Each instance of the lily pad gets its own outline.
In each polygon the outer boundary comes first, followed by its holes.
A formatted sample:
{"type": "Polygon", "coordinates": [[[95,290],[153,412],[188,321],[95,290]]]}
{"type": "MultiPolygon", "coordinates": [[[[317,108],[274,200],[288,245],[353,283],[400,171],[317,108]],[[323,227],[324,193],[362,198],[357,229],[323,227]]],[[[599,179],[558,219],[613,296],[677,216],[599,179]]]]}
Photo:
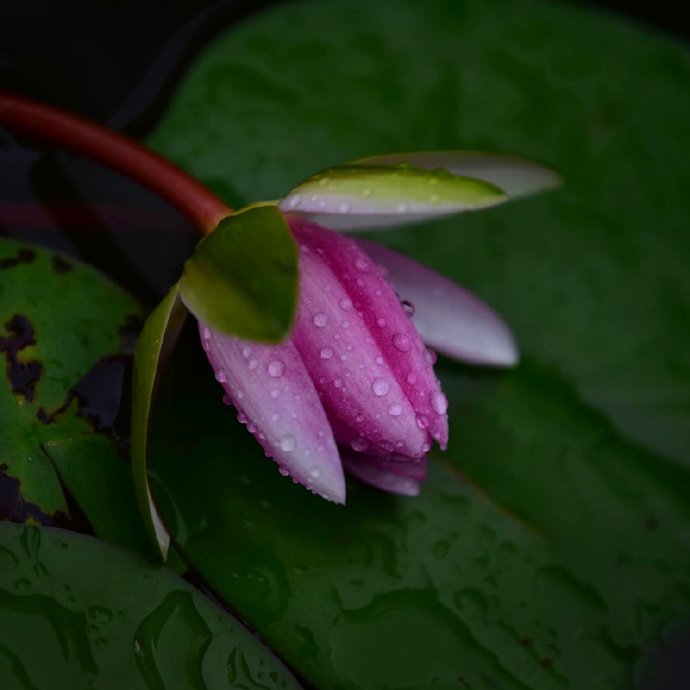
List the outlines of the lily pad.
{"type": "MultiPolygon", "coordinates": [[[[137,517],[129,467],[124,457],[120,457],[111,436],[95,428],[74,389],[87,373],[103,357],[122,354],[140,308],[132,298],[90,267],[50,251],[0,238],[0,315],[5,331],[0,340],[5,375],[0,383],[0,418],[3,432],[0,436],[0,461],[6,484],[16,483],[16,501],[24,507],[9,518],[50,524],[56,520],[69,523],[70,515],[65,490],[69,492],[99,535],[141,549],[145,547],[143,527],[137,517]]],[[[112,381],[113,393],[119,391],[120,380],[112,381]]]]}
{"type": "Polygon", "coordinates": [[[328,3],[293,2],[217,39],[190,69],[151,143],[230,199],[279,198],[311,173],[366,156],[404,150],[462,149],[512,152],[552,164],[566,183],[550,195],[386,235],[385,241],[464,284],[495,306],[515,330],[524,362],[515,372],[476,375],[442,362],[439,372],[450,401],[451,445],[445,460],[439,460],[420,499],[405,500],[350,486],[348,506],[340,512],[282,480],[207,390],[177,390],[174,433],[154,448],[161,506],[180,548],[219,593],[318,688],[611,688],[644,686],[648,652],[669,642],[690,618],[690,475],[690,296],[686,274],[690,263],[687,123],[690,119],[690,54],[684,46],[584,8],[544,2],[415,2],[345,0],[328,3]],[[188,482],[188,458],[195,457],[195,483],[188,482]]]}
{"type": "Polygon", "coordinates": [[[10,633],[0,639],[0,683],[3,688],[99,689],[238,688],[249,690],[287,690],[301,687],[286,669],[250,632],[170,571],[96,539],[57,529],[1,524],[0,537],[0,629],[10,633]]]}

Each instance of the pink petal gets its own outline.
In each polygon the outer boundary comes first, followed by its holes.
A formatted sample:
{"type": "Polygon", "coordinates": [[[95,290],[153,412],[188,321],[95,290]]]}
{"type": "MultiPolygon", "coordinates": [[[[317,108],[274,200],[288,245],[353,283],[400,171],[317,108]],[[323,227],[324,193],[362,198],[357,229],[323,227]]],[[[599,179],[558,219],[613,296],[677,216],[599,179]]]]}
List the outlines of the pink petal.
{"type": "Polygon", "coordinates": [[[418,496],[421,490],[421,485],[426,478],[427,468],[425,460],[418,465],[404,463],[356,454],[343,453],[343,464],[348,472],[362,481],[394,494],[409,496],[418,496]]]}
{"type": "Polygon", "coordinates": [[[486,303],[454,282],[417,262],[380,245],[364,240],[357,241],[374,261],[387,271],[387,277],[401,297],[414,305],[414,323],[426,342],[433,348],[452,358],[472,363],[493,366],[514,366],[518,361],[519,357],[515,340],[508,326],[486,303]]]}
{"type": "Polygon", "coordinates": [[[298,352],[290,341],[277,346],[259,345],[221,334],[200,323],[200,331],[204,348],[218,380],[239,412],[239,418],[257,438],[268,454],[276,460],[284,472],[323,497],[338,503],[345,502],[345,487],[342,467],[331,428],[315,388],[298,352]]]}
{"type": "Polygon", "coordinates": [[[379,273],[367,255],[350,239],[315,225],[292,218],[289,223],[301,250],[301,303],[293,338],[296,346],[309,370],[330,416],[337,418],[368,443],[384,448],[393,446],[402,455],[420,459],[430,448],[430,436],[445,447],[448,433],[446,409],[447,405],[420,337],[401,305],[393,289],[379,273]]]}

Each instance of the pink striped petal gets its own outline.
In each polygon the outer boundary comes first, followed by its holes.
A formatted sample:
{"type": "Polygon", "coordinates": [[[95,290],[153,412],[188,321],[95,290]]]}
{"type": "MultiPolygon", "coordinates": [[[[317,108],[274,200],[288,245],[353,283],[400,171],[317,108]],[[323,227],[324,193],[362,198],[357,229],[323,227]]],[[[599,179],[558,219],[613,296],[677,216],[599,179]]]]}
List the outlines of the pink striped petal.
{"type": "Polygon", "coordinates": [[[407,463],[402,463],[364,455],[343,453],[343,463],[347,471],[360,480],[390,493],[408,496],[416,496],[420,494],[422,484],[426,478],[427,470],[426,459],[418,465],[407,463]]]}
{"type": "Polygon", "coordinates": [[[292,218],[290,224],[301,251],[301,303],[293,338],[296,346],[310,372],[330,416],[337,418],[366,441],[380,447],[404,445],[395,451],[413,458],[422,457],[430,448],[430,436],[445,448],[448,434],[446,402],[419,334],[403,309],[391,285],[382,277],[366,254],[352,240],[329,230],[292,218]]]}
{"type": "Polygon", "coordinates": [[[315,388],[298,352],[290,341],[277,346],[260,345],[221,334],[200,323],[202,342],[217,379],[222,385],[228,397],[239,411],[238,417],[256,437],[267,453],[276,460],[284,474],[289,474],[297,481],[329,500],[339,503],[345,503],[345,487],[342,467],[331,428],[315,388]]]}
{"type": "Polygon", "coordinates": [[[449,279],[413,260],[378,244],[358,239],[359,244],[376,263],[384,267],[388,279],[401,297],[414,305],[414,323],[428,345],[449,357],[471,363],[492,366],[513,366],[518,362],[519,356],[515,340],[507,324],[482,300],[449,279]]]}

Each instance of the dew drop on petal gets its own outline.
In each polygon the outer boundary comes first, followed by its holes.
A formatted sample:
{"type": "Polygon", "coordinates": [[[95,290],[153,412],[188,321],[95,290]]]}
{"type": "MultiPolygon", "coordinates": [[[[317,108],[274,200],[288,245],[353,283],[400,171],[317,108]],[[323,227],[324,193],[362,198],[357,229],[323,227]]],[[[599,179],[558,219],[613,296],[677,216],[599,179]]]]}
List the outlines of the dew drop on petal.
{"type": "Polygon", "coordinates": [[[285,467],[281,466],[280,465],[279,470],[280,474],[283,476],[288,476],[289,474],[289,472],[285,467]]]}
{"type": "Polygon", "coordinates": [[[440,391],[435,391],[431,396],[431,405],[434,410],[437,414],[442,415],[446,413],[448,408],[448,404],[446,396],[440,391]]]}
{"type": "Polygon", "coordinates": [[[248,365],[249,369],[253,371],[254,370],[258,367],[258,361],[253,358],[249,360],[248,365]]]}
{"type": "Polygon", "coordinates": [[[242,350],[242,354],[244,358],[249,358],[252,352],[252,347],[248,346],[244,346],[242,350]]]}
{"type": "Polygon", "coordinates": [[[416,422],[418,427],[423,430],[427,428],[429,423],[429,421],[427,417],[423,415],[418,415],[416,418],[416,422]]]}
{"type": "Polygon", "coordinates": [[[313,321],[314,325],[320,328],[326,326],[328,322],[328,318],[326,314],[322,312],[317,312],[313,317],[313,321]]]}
{"type": "Polygon", "coordinates": [[[280,439],[279,443],[280,449],[284,452],[288,453],[294,451],[296,447],[296,443],[295,439],[292,435],[288,434],[280,439]]]}
{"type": "Polygon", "coordinates": [[[278,398],[280,394],[280,390],[277,388],[273,388],[270,393],[270,397],[273,399],[277,399],[278,398]]]}
{"type": "Polygon", "coordinates": [[[211,335],[210,331],[208,327],[204,327],[203,330],[202,336],[204,340],[206,340],[210,339],[211,335]]]}
{"type": "Polygon", "coordinates": [[[414,316],[415,312],[415,307],[413,303],[407,300],[402,300],[401,305],[405,313],[410,317],[414,316]]]}
{"type": "Polygon", "coordinates": [[[338,211],[341,213],[348,213],[351,209],[351,203],[346,201],[339,204],[338,211]]]}
{"type": "Polygon", "coordinates": [[[383,318],[378,318],[376,324],[377,322],[378,327],[383,328],[386,326],[386,320],[383,318]]]}
{"type": "Polygon", "coordinates": [[[340,308],[346,311],[351,310],[353,305],[352,302],[349,298],[344,297],[340,299],[339,304],[340,308]]]}
{"type": "Polygon", "coordinates": [[[270,376],[274,378],[279,378],[283,375],[284,371],[284,364],[279,360],[273,360],[267,365],[267,370],[270,376]]]}
{"type": "Polygon", "coordinates": [[[437,360],[437,356],[435,352],[428,348],[425,351],[424,356],[425,360],[428,364],[433,365],[435,364],[437,360]]]}
{"type": "Polygon", "coordinates": [[[227,382],[227,377],[223,369],[218,369],[215,373],[215,377],[218,382],[222,383],[227,382]]]}
{"type": "Polygon", "coordinates": [[[409,385],[414,385],[417,381],[417,376],[415,372],[409,372],[407,375],[406,380],[409,385]]]}
{"type": "Polygon", "coordinates": [[[355,267],[360,271],[365,272],[369,270],[369,264],[367,260],[363,257],[360,256],[355,259],[355,267]]]}
{"type": "Polygon", "coordinates": [[[405,213],[408,209],[408,204],[404,202],[402,202],[398,204],[397,203],[396,210],[398,213],[405,213]]]}
{"type": "Polygon", "coordinates": [[[288,203],[289,208],[296,208],[300,205],[301,201],[301,199],[300,195],[293,195],[290,199],[288,203]]]}
{"type": "Polygon", "coordinates": [[[340,378],[336,378],[334,381],[334,383],[335,387],[339,389],[343,388],[343,380],[340,378]]]}
{"type": "Polygon", "coordinates": [[[334,353],[333,349],[330,347],[325,347],[321,349],[320,354],[321,359],[327,360],[332,358],[334,353]]]}
{"type": "Polygon", "coordinates": [[[379,397],[383,396],[387,394],[389,389],[389,385],[385,379],[379,378],[373,381],[372,385],[372,389],[375,395],[379,397]]]}
{"type": "Polygon", "coordinates": [[[409,351],[410,347],[410,340],[405,334],[401,333],[396,333],[393,337],[393,343],[396,349],[401,352],[405,352],[409,351]]]}
{"type": "Polygon", "coordinates": [[[384,359],[382,356],[378,355],[375,359],[376,364],[380,366],[384,364],[384,359]]]}
{"type": "Polygon", "coordinates": [[[402,407],[399,403],[394,403],[389,406],[389,407],[388,411],[390,415],[396,417],[396,416],[400,416],[402,412],[402,407]]]}
{"type": "Polygon", "coordinates": [[[368,442],[365,439],[359,438],[353,440],[350,445],[354,451],[358,452],[362,452],[366,450],[369,446],[368,442]]]}
{"type": "Polygon", "coordinates": [[[319,467],[315,467],[310,470],[310,476],[315,479],[319,477],[321,473],[319,467]]]}

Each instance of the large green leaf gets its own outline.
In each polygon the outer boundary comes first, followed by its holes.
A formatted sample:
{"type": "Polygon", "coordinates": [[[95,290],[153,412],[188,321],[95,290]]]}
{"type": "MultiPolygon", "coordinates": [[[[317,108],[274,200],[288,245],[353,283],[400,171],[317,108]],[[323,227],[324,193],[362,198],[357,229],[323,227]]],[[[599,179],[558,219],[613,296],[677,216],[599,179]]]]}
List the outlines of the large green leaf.
{"type": "Polygon", "coordinates": [[[385,151],[468,148],[512,152],[552,163],[563,175],[565,186],[554,194],[385,236],[385,240],[472,288],[502,311],[516,331],[525,363],[513,373],[478,376],[444,363],[439,371],[450,401],[452,441],[446,459],[437,463],[421,499],[397,499],[352,486],[346,509],[326,505],[285,481],[205,391],[179,390],[168,423],[175,433],[159,439],[156,450],[161,506],[183,551],[219,593],[318,688],[459,688],[639,687],[650,650],[669,641],[690,616],[690,475],[690,284],[685,276],[690,262],[687,123],[690,119],[690,54],[683,46],[598,14],[549,2],[342,0],[293,3],[217,40],[190,70],[152,143],[236,203],[279,197],[315,170],[385,151]],[[190,482],[188,466],[194,457],[195,482],[190,482]]]}
{"type": "MultiPolygon", "coordinates": [[[[12,518],[49,522],[57,515],[69,516],[64,486],[80,506],[94,529],[100,536],[138,548],[145,548],[143,526],[137,517],[129,467],[107,434],[97,432],[72,389],[100,358],[123,352],[132,317],[138,316],[139,309],[133,299],[95,271],[78,262],[49,251],[0,239],[0,318],[6,332],[0,338],[5,374],[0,384],[0,462],[6,475],[18,483],[16,500],[25,507],[12,518]]],[[[114,391],[102,391],[105,398],[114,391]]]]}
{"type": "Polygon", "coordinates": [[[4,524],[0,526],[0,684],[3,689],[100,690],[185,688],[202,689],[240,688],[248,690],[298,689],[299,685],[281,663],[241,625],[168,570],[92,538],[61,530],[4,524]]]}

